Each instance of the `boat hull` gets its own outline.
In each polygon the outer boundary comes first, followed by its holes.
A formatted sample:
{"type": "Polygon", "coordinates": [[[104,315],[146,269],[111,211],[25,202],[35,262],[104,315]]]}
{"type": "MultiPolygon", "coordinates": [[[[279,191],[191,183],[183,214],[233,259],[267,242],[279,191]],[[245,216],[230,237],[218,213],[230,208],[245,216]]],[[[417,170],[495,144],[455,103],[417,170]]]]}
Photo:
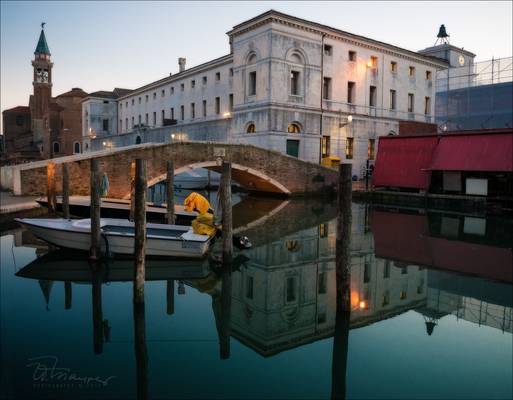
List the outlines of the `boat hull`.
{"type": "MultiPolygon", "coordinates": [[[[37,237],[53,245],[63,248],[76,250],[89,251],[91,246],[91,238],[90,227],[86,226],[79,228],[73,225],[73,221],[59,219],[54,222],[47,222],[53,220],[25,220],[21,219],[17,221],[24,225],[37,237]],[[49,226],[44,226],[40,221],[46,221],[49,226]]],[[[146,247],[146,256],[152,256],[196,258],[203,258],[208,251],[211,240],[210,238],[203,241],[190,241],[177,238],[173,239],[161,237],[152,237],[147,234],[146,247]]],[[[102,252],[109,252],[113,254],[126,255],[133,255],[134,247],[134,236],[129,234],[122,234],[115,232],[102,232],[101,248],[102,252]]],[[[188,228],[174,225],[168,225],[148,224],[148,226],[155,227],[164,227],[170,229],[181,229],[184,233],[188,231],[188,228]]],[[[134,225],[127,221],[123,224],[129,227],[134,225]]],[[[122,221],[105,219],[106,223],[114,223],[111,221],[122,221]]]]}

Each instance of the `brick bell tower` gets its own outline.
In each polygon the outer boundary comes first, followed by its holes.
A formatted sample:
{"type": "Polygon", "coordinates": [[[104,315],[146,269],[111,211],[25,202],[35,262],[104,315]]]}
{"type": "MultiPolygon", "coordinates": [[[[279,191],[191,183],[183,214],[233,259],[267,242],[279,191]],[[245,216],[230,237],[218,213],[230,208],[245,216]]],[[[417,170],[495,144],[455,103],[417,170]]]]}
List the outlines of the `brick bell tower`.
{"type": "Polygon", "coordinates": [[[50,58],[51,54],[45,37],[44,28],[45,23],[42,23],[40,36],[34,54],[34,60],[32,61],[33,71],[33,98],[31,104],[31,110],[32,128],[34,144],[38,147],[43,158],[51,158],[52,154],[51,144],[50,115],[50,105],[52,85],[52,70],[53,64],[50,58]]]}

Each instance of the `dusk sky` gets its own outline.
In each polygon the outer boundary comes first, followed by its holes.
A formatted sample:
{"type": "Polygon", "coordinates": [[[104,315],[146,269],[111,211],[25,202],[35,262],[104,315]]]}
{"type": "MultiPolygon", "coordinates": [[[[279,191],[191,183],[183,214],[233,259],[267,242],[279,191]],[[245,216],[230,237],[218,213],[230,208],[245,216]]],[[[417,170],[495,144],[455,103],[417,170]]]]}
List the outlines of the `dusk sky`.
{"type": "Polygon", "coordinates": [[[177,59],[182,56],[187,58],[187,67],[191,67],[229,53],[227,32],[235,25],[272,8],[289,14],[413,50],[417,50],[434,45],[439,25],[445,23],[453,45],[467,49],[477,54],[476,61],[512,56],[512,2],[324,2],[195,2],[191,3],[179,2],[18,2],[1,1],[1,110],[27,104],[32,90],[32,60],[42,21],[46,22],[45,31],[53,62],[53,96],[77,87],[89,92],[120,87],[133,89],[178,71],[177,59]]]}

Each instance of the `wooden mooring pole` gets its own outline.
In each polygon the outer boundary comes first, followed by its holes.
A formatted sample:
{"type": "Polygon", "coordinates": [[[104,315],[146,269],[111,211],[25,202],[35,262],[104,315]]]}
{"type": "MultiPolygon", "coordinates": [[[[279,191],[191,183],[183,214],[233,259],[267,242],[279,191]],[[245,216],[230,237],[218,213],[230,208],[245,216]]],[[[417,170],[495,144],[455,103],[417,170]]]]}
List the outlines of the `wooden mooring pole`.
{"type": "Polygon", "coordinates": [[[222,242],[223,264],[230,264],[232,260],[233,254],[232,225],[232,216],[231,193],[231,163],[227,162],[223,162],[222,167],[221,194],[222,222],[222,242]]]}
{"type": "Polygon", "coordinates": [[[140,159],[136,159],[135,176],[135,207],[134,218],[135,226],[134,249],[134,272],[135,270],[133,293],[134,303],[140,304],[144,303],[145,260],[146,246],[146,193],[147,189],[146,160],[140,159]]]}
{"type": "Polygon", "coordinates": [[[70,191],[69,184],[69,167],[67,163],[63,163],[62,166],[62,206],[63,216],[66,220],[70,218],[69,202],[70,191]]]}
{"type": "Polygon", "coordinates": [[[47,164],[47,197],[48,211],[53,214],[56,210],[56,203],[55,180],[55,165],[51,160],[47,164]]]}
{"type": "Polygon", "coordinates": [[[96,261],[100,258],[101,242],[100,210],[100,190],[99,185],[100,181],[99,170],[99,159],[93,158],[90,162],[90,207],[91,229],[91,236],[90,259],[92,261],[96,261]]]}
{"type": "Polygon", "coordinates": [[[169,316],[174,314],[174,292],[175,294],[174,287],[174,280],[170,279],[172,280],[167,280],[167,287],[166,291],[167,307],[166,312],[169,316]]]}
{"type": "Polygon", "coordinates": [[[69,281],[65,281],[64,285],[65,295],[65,308],[66,310],[71,309],[72,305],[72,283],[69,281]]]}
{"type": "Polygon", "coordinates": [[[347,364],[348,344],[351,300],[350,297],[350,239],[352,218],[351,211],[352,191],[351,172],[351,164],[341,164],[339,170],[338,197],[338,210],[336,246],[336,314],[332,361],[332,386],[331,399],[346,399],[346,386],[347,364]]]}
{"type": "Polygon", "coordinates": [[[168,160],[167,163],[167,174],[166,181],[167,201],[166,199],[167,207],[167,224],[175,224],[174,196],[174,164],[172,160],[168,160]]]}
{"type": "Polygon", "coordinates": [[[130,165],[130,208],[129,219],[130,221],[134,221],[135,208],[135,161],[132,161],[130,165]]]}

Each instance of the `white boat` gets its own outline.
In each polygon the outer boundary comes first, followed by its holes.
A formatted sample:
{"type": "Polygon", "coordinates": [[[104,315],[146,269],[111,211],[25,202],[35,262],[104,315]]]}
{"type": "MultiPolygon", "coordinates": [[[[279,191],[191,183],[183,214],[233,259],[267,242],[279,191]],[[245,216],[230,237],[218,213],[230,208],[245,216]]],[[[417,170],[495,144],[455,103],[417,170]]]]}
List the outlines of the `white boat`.
{"type": "MultiPolygon", "coordinates": [[[[189,258],[201,258],[207,253],[211,240],[211,236],[195,234],[191,227],[176,225],[147,223],[147,233],[146,256],[184,257],[189,258]]],[[[91,228],[90,219],[71,220],[63,219],[25,219],[14,219],[25,226],[37,237],[51,244],[64,248],[89,251],[91,244],[91,228]]],[[[100,223],[102,234],[101,247],[103,252],[124,255],[133,255],[134,249],[134,223],[128,220],[118,219],[102,218],[100,223]]]]}

